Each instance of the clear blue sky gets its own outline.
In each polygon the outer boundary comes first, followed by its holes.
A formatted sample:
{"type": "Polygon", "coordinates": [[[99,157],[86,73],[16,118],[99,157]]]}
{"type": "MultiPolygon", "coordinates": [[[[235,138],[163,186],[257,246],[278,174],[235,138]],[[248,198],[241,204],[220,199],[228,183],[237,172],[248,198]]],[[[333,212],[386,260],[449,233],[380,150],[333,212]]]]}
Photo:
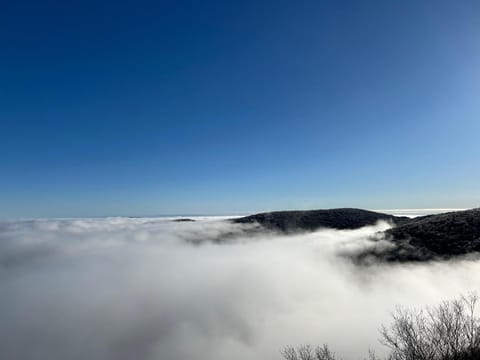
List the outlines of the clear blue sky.
{"type": "Polygon", "coordinates": [[[239,213],[273,209],[353,206],[368,208],[472,207],[480,204],[480,1],[319,1],[115,1],[4,1],[0,15],[0,218],[51,216],[76,216],[239,213]]]}

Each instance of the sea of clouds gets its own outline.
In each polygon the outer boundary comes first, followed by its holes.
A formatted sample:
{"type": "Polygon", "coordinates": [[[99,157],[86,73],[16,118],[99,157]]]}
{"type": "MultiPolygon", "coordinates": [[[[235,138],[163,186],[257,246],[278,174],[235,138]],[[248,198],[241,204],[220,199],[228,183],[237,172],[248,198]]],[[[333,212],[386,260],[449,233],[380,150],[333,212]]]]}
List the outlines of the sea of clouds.
{"type": "Polygon", "coordinates": [[[87,219],[49,219],[0,222],[0,359],[141,360],[241,360],[280,360],[279,350],[286,345],[327,343],[346,359],[360,359],[371,347],[381,354],[385,351],[378,342],[380,324],[388,324],[395,305],[412,306],[429,305],[480,289],[480,262],[469,260],[415,264],[376,264],[369,266],[356,266],[348,255],[373,246],[376,233],[389,227],[386,223],[349,231],[325,230],[290,236],[252,231],[252,225],[233,224],[222,218],[196,218],[196,222],[174,222],[168,218],[91,218],[87,219]]]}

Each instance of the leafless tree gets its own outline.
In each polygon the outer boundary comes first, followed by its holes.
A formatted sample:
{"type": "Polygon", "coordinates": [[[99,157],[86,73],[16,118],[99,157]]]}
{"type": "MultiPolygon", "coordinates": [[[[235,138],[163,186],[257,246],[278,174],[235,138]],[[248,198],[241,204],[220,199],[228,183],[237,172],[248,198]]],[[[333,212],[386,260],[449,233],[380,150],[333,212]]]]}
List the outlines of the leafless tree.
{"type": "Polygon", "coordinates": [[[283,349],[280,352],[282,356],[285,360],[298,360],[299,358],[297,354],[297,350],[293,347],[292,346],[288,346],[283,349]]]}
{"type": "MultiPolygon", "coordinates": [[[[412,310],[399,307],[393,315],[393,321],[389,327],[383,326],[381,330],[381,343],[385,345],[390,349],[389,360],[480,360],[480,320],[476,312],[476,306],[478,299],[477,295],[472,294],[450,301],[446,301],[435,307],[421,310],[412,310]]],[[[304,345],[297,348],[290,346],[280,351],[285,360],[336,360],[335,354],[331,352],[327,345],[313,349],[310,345],[304,345]]],[[[373,360],[380,360],[371,350],[368,359],[373,360]]]]}
{"type": "Polygon", "coordinates": [[[418,311],[402,309],[399,308],[393,316],[393,322],[389,328],[383,327],[381,331],[382,343],[391,349],[390,360],[455,360],[478,359],[480,354],[480,323],[475,310],[478,299],[476,295],[468,295],[458,299],[442,303],[436,307],[418,311]]]}
{"type": "Polygon", "coordinates": [[[335,354],[331,351],[327,345],[319,346],[314,349],[309,345],[303,345],[296,348],[289,346],[284,348],[281,352],[282,355],[285,360],[336,360],[335,354]]]}

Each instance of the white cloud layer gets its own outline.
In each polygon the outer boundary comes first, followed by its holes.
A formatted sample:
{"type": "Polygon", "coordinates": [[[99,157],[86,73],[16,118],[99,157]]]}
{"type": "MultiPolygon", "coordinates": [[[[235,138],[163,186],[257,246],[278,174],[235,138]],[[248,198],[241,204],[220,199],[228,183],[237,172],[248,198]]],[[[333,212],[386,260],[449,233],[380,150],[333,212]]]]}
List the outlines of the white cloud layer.
{"type": "Polygon", "coordinates": [[[147,218],[108,218],[98,219],[37,220],[0,223],[0,359],[9,359],[174,360],[197,359],[220,360],[279,360],[279,349],[285,345],[307,343],[328,343],[346,359],[358,359],[371,347],[383,351],[377,341],[379,325],[388,322],[395,305],[428,305],[465,293],[480,290],[480,263],[466,260],[433,264],[356,266],[344,255],[372,245],[370,236],[389,226],[384,224],[352,231],[325,230],[287,237],[273,234],[253,235],[245,227],[210,218],[203,218],[195,222],[173,222],[169,219],[147,218]]]}

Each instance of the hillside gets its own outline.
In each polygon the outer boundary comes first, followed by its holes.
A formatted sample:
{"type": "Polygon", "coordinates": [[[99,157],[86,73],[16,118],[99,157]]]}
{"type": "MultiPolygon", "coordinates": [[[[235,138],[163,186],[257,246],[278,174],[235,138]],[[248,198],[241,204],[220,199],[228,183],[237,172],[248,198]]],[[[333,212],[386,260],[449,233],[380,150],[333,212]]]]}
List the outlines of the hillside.
{"type": "Polygon", "coordinates": [[[412,219],[385,232],[386,238],[395,243],[397,247],[385,254],[388,260],[421,260],[432,259],[437,257],[444,258],[476,252],[480,252],[480,208],[463,211],[459,211],[435,215],[425,216],[412,219]]]}
{"type": "Polygon", "coordinates": [[[359,254],[357,260],[363,260],[373,258],[389,261],[425,261],[435,259],[446,259],[456,256],[480,252],[480,208],[476,209],[424,216],[415,218],[400,217],[366,210],[350,208],[341,208],[339,209],[299,211],[284,211],[261,213],[230,220],[235,223],[259,224],[262,228],[287,233],[292,233],[304,231],[313,231],[321,228],[344,229],[355,229],[374,224],[381,220],[390,222],[394,225],[391,229],[379,234],[394,244],[394,248],[381,246],[359,254]]]}
{"type": "Polygon", "coordinates": [[[391,222],[395,224],[402,224],[410,220],[406,217],[400,217],[366,210],[351,208],[338,208],[340,209],[317,210],[295,211],[282,211],[261,213],[231,220],[236,223],[257,223],[270,230],[275,230],[289,233],[301,231],[313,231],[322,228],[345,229],[355,229],[374,224],[381,220],[391,222]]]}

